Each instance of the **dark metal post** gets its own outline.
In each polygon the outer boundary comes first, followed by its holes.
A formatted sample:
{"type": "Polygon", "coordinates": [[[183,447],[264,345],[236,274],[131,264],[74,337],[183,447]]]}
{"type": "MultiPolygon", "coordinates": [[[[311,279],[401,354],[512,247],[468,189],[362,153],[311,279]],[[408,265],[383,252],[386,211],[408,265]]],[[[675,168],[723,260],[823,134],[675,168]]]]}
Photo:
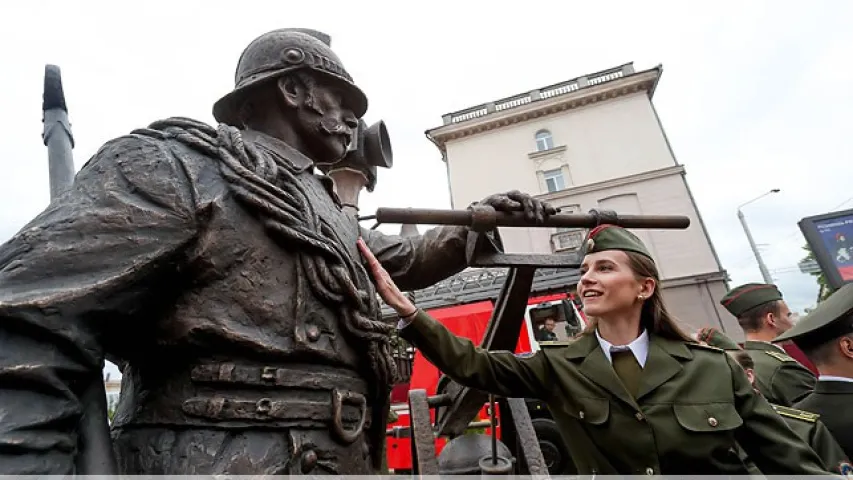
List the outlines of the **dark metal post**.
{"type": "Polygon", "coordinates": [[[50,191],[51,202],[72,185],[75,173],[72,150],[74,146],[74,141],[69,120],[61,79],[60,67],[53,65],[46,65],[45,69],[43,101],[43,120],[44,128],[42,137],[44,144],[48,148],[50,191]]]}
{"type": "MultiPolygon", "coordinates": [[[[46,65],[45,69],[43,99],[43,141],[48,150],[50,193],[50,198],[52,202],[73,185],[75,173],[72,150],[74,145],[61,79],[60,67],[53,65],[46,65]]],[[[94,372],[80,399],[84,409],[79,426],[79,442],[76,462],[79,475],[113,475],[118,473],[117,463],[113,453],[108,422],[105,386],[101,372],[94,372]]]]}

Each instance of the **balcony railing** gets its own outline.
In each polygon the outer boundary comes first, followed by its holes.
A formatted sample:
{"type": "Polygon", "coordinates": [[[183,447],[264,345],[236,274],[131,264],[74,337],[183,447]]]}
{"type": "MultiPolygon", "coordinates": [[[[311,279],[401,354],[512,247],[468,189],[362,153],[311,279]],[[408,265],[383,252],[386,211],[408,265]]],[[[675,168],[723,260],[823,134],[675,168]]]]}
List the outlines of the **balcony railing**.
{"type": "Polygon", "coordinates": [[[579,250],[581,246],[586,234],[584,229],[575,229],[554,233],[551,237],[552,247],[555,252],[561,252],[574,251],[579,250]]]}
{"type": "Polygon", "coordinates": [[[538,101],[552,98],[628,76],[634,73],[633,63],[629,63],[618,67],[593,74],[580,77],[553,85],[537,89],[521,94],[468,108],[463,110],[443,115],[443,124],[447,125],[459,123],[478,118],[494,113],[512,109],[538,101]]]}

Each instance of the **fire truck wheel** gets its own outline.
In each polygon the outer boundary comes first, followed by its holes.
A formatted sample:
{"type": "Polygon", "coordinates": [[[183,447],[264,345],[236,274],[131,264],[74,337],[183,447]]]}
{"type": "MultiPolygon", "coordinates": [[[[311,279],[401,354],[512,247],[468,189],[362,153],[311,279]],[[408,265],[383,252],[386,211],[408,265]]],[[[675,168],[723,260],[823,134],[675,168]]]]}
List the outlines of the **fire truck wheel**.
{"type": "Polygon", "coordinates": [[[556,423],[553,420],[545,418],[533,418],[532,423],[539,441],[540,448],[550,475],[563,475],[577,473],[572,462],[556,423]]]}

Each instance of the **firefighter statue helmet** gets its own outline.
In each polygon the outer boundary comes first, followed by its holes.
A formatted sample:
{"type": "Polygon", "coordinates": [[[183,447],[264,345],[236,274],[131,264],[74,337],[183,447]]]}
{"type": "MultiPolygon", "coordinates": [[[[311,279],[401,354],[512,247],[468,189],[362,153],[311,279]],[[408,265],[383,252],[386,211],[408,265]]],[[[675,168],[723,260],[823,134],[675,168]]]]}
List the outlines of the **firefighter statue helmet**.
{"type": "Polygon", "coordinates": [[[299,70],[307,70],[317,73],[338,84],[344,95],[344,100],[358,118],[362,117],[367,109],[367,99],[364,93],[358,88],[338,57],[331,49],[329,36],[312,30],[292,28],[273,30],[262,35],[251,42],[243,52],[239,60],[235,75],[235,86],[233,90],[216,102],[213,108],[214,118],[219,122],[239,126],[239,107],[244,94],[253,88],[275,80],[286,73],[299,70]]]}

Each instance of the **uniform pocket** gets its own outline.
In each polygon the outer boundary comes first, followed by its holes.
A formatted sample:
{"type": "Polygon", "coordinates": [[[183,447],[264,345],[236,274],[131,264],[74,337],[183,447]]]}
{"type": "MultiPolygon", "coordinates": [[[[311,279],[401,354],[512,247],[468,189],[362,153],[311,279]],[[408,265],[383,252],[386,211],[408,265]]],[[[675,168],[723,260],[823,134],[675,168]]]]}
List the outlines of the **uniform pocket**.
{"type": "Polygon", "coordinates": [[[583,422],[595,425],[600,425],[604,423],[608,420],[610,413],[610,403],[609,399],[595,398],[584,398],[582,397],[577,399],[578,404],[576,409],[567,409],[570,415],[583,422]]]}
{"type": "Polygon", "coordinates": [[[692,432],[717,432],[733,430],[741,426],[743,421],[734,405],[730,403],[713,403],[711,404],[679,404],[673,405],[673,410],[678,423],[685,429],[692,432]]]}

